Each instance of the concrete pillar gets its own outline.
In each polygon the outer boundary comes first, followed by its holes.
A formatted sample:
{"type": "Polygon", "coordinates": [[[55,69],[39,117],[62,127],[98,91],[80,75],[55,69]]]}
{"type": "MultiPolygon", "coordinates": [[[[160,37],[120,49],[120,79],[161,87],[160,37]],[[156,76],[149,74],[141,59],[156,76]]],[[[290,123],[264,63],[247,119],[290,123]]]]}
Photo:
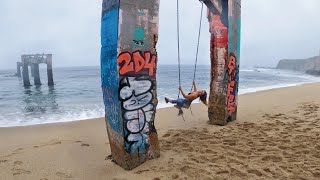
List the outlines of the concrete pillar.
{"type": "Polygon", "coordinates": [[[102,46],[101,51],[101,68],[102,88],[106,114],[106,119],[107,129],[112,155],[112,160],[128,171],[143,163],[148,159],[158,158],[160,155],[158,136],[154,124],[157,103],[156,80],[157,58],[156,46],[158,37],[158,22],[159,0],[141,0],[137,1],[127,0],[104,0],[103,3],[101,41],[102,46]]]}
{"type": "Polygon", "coordinates": [[[17,77],[21,78],[21,63],[19,62],[17,62],[17,77]]]}
{"type": "Polygon", "coordinates": [[[30,86],[29,74],[28,67],[28,63],[24,62],[22,62],[22,67],[23,81],[24,86],[30,86]]]}
{"type": "Polygon", "coordinates": [[[34,70],[34,84],[37,85],[41,85],[40,75],[39,68],[39,64],[35,63],[33,64],[34,70]]]}
{"type": "Polygon", "coordinates": [[[34,64],[30,62],[30,65],[31,77],[34,77],[34,64]]]}
{"type": "Polygon", "coordinates": [[[208,19],[210,24],[211,42],[210,40],[211,62],[211,71],[210,94],[208,106],[208,111],[209,121],[211,124],[226,125],[227,123],[236,119],[238,99],[239,70],[240,50],[240,44],[241,4],[241,0],[229,0],[215,1],[209,0],[213,3],[208,12],[208,19]]]}
{"type": "Polygon", "coordinates": [[[53,86],[54,84],[53,79],[52,64],[52,54],[50,54],[49,56],[48,54],[47,65],[47,69],[48,83],[49,86],[53,86]]]}

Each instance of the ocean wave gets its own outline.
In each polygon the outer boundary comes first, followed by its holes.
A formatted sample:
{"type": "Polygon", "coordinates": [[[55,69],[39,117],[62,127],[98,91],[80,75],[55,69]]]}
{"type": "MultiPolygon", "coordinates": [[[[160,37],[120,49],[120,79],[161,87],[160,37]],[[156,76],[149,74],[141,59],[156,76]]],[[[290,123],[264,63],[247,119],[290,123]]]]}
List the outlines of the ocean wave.
{"type": "MultiPolygon", "coordinates": [[[[23,88],[22,82],[14,78],[0,78],[5,88],[0,89],[0,127],[25,126],[39,124],[76,121],[80,120],[104,117],[104,108],[100,84],[99,68],[93,69],[78,70],[73,68],[67,71],[58,69],[55,73],[56,84],[53,89],[45,85],[38,87],[23,88]],[[74,77],[79,77],[79,80],[75,80],[74,77]]],[[[251,67],[240,68],[240,81],[239,94],[244,94],[286,87],[297,86],[303,84],[315,82],[320,82],[320,77],[316,77],[298,72],[287,71],[269,68],[251,67]]],[[[159,65],[159,69],[157,79],[157,86],[159,103],[157,107],[159,109],[174,106],[164,101],[164,97],[176,98],[178,94],[178,75],[176,71],[176,66],[163,66],[159,65]]],[[[210,81],[210,67],[204,66],[199,66],[196,82],[199,89],[206,89],[209,93],[210,81]]],[[[182,71],[181,82],[186,91],[190,89],[193,76],[193,66],[190,66],[182,71]]],[[[12,72],[4,72],[10,74],[15,73],[14,69],[12,72]]]]}

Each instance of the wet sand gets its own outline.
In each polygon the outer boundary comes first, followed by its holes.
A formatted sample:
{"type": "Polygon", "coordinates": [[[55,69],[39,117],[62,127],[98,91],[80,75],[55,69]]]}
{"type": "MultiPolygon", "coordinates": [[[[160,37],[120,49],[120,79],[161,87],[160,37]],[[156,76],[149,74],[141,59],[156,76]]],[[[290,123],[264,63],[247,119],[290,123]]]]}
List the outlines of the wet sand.
{"type": "Polygon", "coordinates": [[[126,171],[116,165],[107,158],[110,151],[104,119],[94,119],[74,122],[9,128],[0,128],[0,179],[85,179],[202,179],[320,179],[320,84],[310,84],[301,86],[278,89],[239,96],[238,120],[223,127],[208,125],[207,111],[205,106],[201,104],[192,105],[192,115],[189,110],[185,110],[185,121],[177,115],[177,110],[172,108],[158,110],[155,123],[159,136],[161,148],[161,157],[147,162],[132,171],[126,171]]]}

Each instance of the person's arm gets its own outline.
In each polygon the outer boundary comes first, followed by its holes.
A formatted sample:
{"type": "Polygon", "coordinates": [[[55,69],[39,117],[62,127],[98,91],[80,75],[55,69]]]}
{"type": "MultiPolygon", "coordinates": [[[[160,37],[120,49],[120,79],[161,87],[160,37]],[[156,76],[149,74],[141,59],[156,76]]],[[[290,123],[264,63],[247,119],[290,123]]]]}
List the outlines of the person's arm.
{"type": "Polygon", "coordinates": [[[183,91],[181,86],[180,85],[179,89],[181,93],[184,98],[188,98],[188,97],[183,91]]]}
{"type": "Polygon", "coordinates": [[[195,92],[197,92],[197,89],[195,81],[193,81],[194,91],[195,92]]]}
{"type": "Polygon", "coordinates": [[[189,100],[194,100],[195,98],[191,95],[186,95],[183,91],[181,87],[179,87],[179,91],[180,90],[183,97],[189,100]]]}

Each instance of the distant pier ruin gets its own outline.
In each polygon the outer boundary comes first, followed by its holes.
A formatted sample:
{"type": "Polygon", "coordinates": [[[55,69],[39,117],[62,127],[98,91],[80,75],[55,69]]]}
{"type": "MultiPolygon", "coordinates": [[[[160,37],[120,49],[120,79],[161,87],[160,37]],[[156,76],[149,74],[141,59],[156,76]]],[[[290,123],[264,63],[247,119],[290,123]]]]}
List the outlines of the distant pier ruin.
{"type": "Polygon", "coordinates": [[[21,62],[17,62],[17,76],[20,77],[22,76],[23,80],[24,87],[25,86],[31,86],[29,76],[29,70],[28,68],[30,65],[31,69],[31,75],[34,79],[34,84],[37,85],[41,85],[40,75],[39,68],[39,64],[43,63],[48,65],[47,66],[48,85],[53,87],[54,83],[53,81],[52,64],[52,54],[31,54],[29,55],[22,55],[21,58],[21,62]],[[21,74],[21,66],[22,68],[22,75],[21,74]]]}

